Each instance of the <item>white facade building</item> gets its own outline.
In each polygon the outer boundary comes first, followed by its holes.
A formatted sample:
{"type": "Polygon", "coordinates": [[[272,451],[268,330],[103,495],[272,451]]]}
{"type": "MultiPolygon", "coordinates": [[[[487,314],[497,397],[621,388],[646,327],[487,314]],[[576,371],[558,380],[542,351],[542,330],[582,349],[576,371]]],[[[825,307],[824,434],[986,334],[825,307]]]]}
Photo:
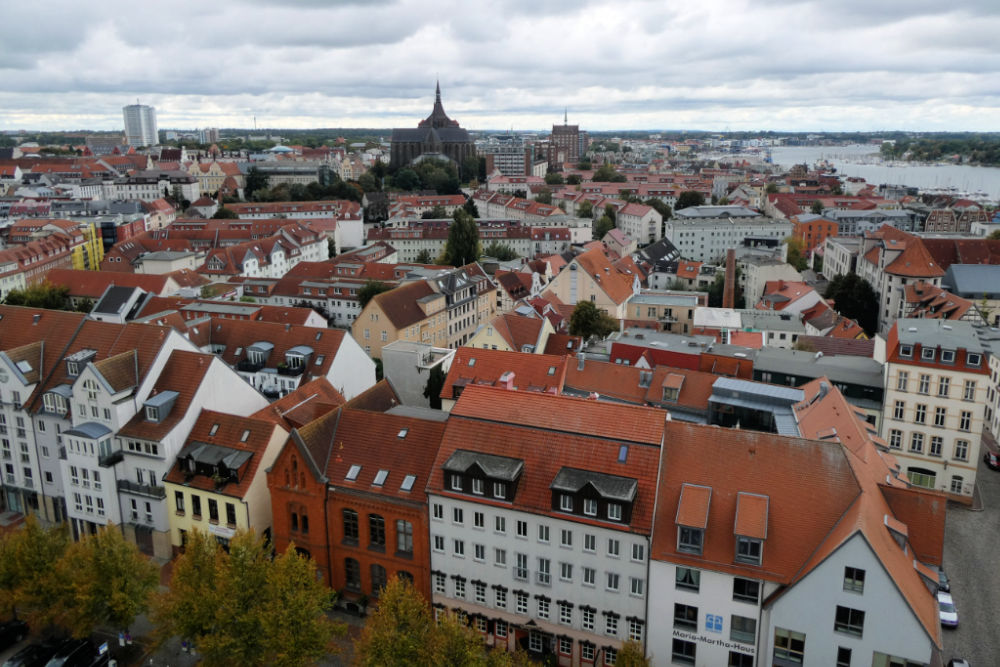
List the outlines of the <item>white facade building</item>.
{"type": "Polygon", "coordinates": [[[126,141],[129,145],[139,147],[151,146],[159,144],[155,107],[138,104],[123,106],[123,112],[126,141]]]}

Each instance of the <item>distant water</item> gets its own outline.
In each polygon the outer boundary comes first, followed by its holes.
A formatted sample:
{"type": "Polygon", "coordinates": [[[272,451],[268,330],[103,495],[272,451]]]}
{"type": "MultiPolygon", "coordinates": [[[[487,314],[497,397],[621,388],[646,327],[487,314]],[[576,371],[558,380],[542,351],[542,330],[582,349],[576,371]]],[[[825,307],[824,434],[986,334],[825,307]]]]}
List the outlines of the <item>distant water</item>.
{"type": "Polygon", "coordinates": [[[1000,200],[1000,168],[956,165],[940,165],[924,166],[913,163],[894,162],[892,167],[885,163],[880,164],[879,146],[869,145],[780,147],[772,149],[773,162],[787,168],[799,163],[811,166],[824,159],[836,166],[838,174],[863,178],[869,183],[876,185],[884,184],[909,186],[925,189],[953,187],[960,191],[971,193],[978,191],[985,192],[992,201],[1000,200]]]}

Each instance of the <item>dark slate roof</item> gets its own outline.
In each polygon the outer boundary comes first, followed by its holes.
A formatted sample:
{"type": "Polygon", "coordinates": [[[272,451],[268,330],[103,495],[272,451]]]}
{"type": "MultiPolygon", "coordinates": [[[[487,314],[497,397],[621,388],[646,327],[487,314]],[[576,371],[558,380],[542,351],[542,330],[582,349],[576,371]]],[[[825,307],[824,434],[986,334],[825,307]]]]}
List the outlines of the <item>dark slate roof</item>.
{"type": "Polygon", "coordinates": [[[107,288],[104,294],[95,306],[92,312],[112,314],[119,314],[133,293],[137,288],[112,285],[107,288]]]}
{"type": "Polygon", "coordinates": [[[578,492],[588,484],[592,486],[598,494],[607,499],[625,502],[632,502],[636,496],[638,485],[638,480],[585,470],[563,467],[556,476],[550,486],[551,489],[575,493],[578,492]]]}
{"type": "Polygon", "coordinates": [[[508,481],[514,481],[519,475],[523,467],[523,460],[465,450],[457,450],[449,458],[442,467],[446,470],[456,472],[466,472],[473,464],[477,465],[487,476],[508,481]]]}
{"type": "Polygon", "coordinates": [[[65,435],[80,437],[84,437],[90,439],[98,439],[113,432],[104,425],[94,422],[86,422],[64,432],[65,435]]]}
{"type": "Polygon", "coordinates": [[[213,465],[217,465],[220,461],[224,463],[228,469],[235,470],[241,467],[252,456],[253,452],[217,445],[198,442],[192,442],[185,446],[178,456],[180,458],[192,457],[196,462],[213,465]]]}

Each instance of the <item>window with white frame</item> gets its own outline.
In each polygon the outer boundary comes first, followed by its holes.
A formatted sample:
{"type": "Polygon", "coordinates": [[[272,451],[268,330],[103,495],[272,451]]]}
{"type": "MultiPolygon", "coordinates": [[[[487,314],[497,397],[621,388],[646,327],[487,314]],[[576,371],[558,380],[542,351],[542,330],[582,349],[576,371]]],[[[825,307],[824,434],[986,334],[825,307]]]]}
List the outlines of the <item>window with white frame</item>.
{"type": "Polygon", "coordinates": [[[494,551],[495,556],[494,561],[494,565],[501,567],[506,567],[506,550],[501,548],[495,548],[494,551]]]}
{"type": "Polygon", "coordinates": [[[496,637],[501,638],[506,638],[508,634],[508,626],[506,621],[498,620],[494,622],[494,633],[496,637]]]}
{"type": "Polygon", "coordinates": [[[551,584],[551,561],[547,558],[538,558],[537,562],[538,568],[536,575],[536,583],[547,586],[551,584]]]}
{"type": "Polygon", "coordinates": [[[605,612],[605,634],[611,636],[617,636],[618,632],[618,627],[619,615],[612,612],[605,612]]]}
{"type": "Polygon", "coordinates": [[[474,528],[483,529],[485,528],[485,516],[483,512],[478,512],[474,512],[474,528]]]}
{"type": "Polygon", "coordinates": [[[567,582],[572,581],[573,565],[570,563],[560,562],[560,579],[567,582]]]}
{"type": "Polygon", "coordinates": [[[596,582],[596,572],[595,568],[587,567],[583,567],[583,584],[587,586],[594,586],[596,582]]]}
{"type": "Polygon", "coordinates": [[[480,604],[486,604],[486,584],[480,581],[478,582],[474,582],[475,596],[475,601],[480,604]]]}
{"type": "Polygon", "coordinates": [[[528,614],[528,602],[529,596],[527,592],[520,591],[516,591],[515,594],[516,612],[519,614],[528,614]]]}
{"type": "Polygon", "coordinates": [[[564,547],[572,547],[572,538],[573,534],[571,530],[562,529],[560,533],[560,545],[564,547]]]}
{"type": "Polygon", "coordinates": [[[584,542],[583,551],[592,553],[596,551],[596,536],[593,534],[584,534],[584,542]]]}
{"type": "Polygon", "coordinates": [[[639,597],[644,597],[645,583],[644,578],[630,577],[630,594],[639,597]]]}
{"type": "Polygon", "coordinates": [[[632,560],[638,562],[644,562],[645,558],[645,545],[641,543],[632,543],[632,560]]]}
{"type": "Polygon", "coordinates": [[[560,494],[560,510],[567,512],[572,512],[574,508],[574,504],[572,495],[566,494],[560,494]]]}
{"type": "Polygon", "coordinates": [[[607,516],[609,520],[616,521],[622,521],[622,505],[619,503],[607,503],[607,516]]]}
{"type": "Polygon", "coordinates": [[[926,374],[920,374],[919,379],[918,389],[918,393],[923,394],[929,394],[930,375],[926,374]]]}
{"type": "Polygon", "coordinates": [[[959,439],[955,441],[954,452],[953,459],[961,461],[968,461],[969,441],[959,439]]]}
{"type": "Polygon", "coordinates": [[[581,607],[581,628],[588,631],[593,631],[595,627],[596,610],[594,608],[583,606],[585,607],[581,607]]]}
{"type": "Polygon", "coordinates": [[[889,447],[892,449],[901,449],[902,435],[902,431],[897,429],[891,429],[889,432],[889,447]]]}
{"type": "Polygon", "coordinates": [[[464,599],[466,594],[466,580],[461,577],[454,577],[454,581],[455,597],[457,598],[464,599]]]}
{"type": "Polygon", "coordinates": [[[974,400],[976,387],[976,382],[973,380],[966,380],[964,383],[963,396],[963,400],[971,401],[974,400]]]}
{"type": "Polygon", "coordinates": [[[514,578],[520,580],[527,580],[529,575],[528,564],[528,558],[527,554],[519,553],[515,553],[515,559],[514,578]]]}
{"type": "Polygon", "coordinates": [[[446,594],[446,576],[442,573],[433,573],[434,588],[434,592],[438,594],[446,594]]]}
{"type": "Polygon", "coordinates": [[[544,524],[538,524],[538,541],[544,543],[548,543],[550,536],[549,526],[544,524]]]}
{"type": "Polygon", "coordinates": [[[608,539],[607,555],[611,557],[620,557],[620,540],[613,538],[608,539]]]}
{"type": "Polygon", "coordinates": [[[620,580],[620,574],[613,572],[606,572],[606,590],[616,592],[619,590],[620,580]]]}
{"type": "Polygon", "coordinates": [[[971,431],[972,411],[962,411],[960,415],[959,426],[959,430],[967,432],[971,431]]]}
{"type": "Polygon", "coordinates": [[[629,639],[634,641],[641,642],[643,641],[644,626],[644,622],[636,618],[632,618],[627,622],[629,623],[628,632],[629,639]]]}
{"type": "Polygon", "coordinates": [[[498,608],[505,609],[507,605],[507,589],[502,587],[496,587],[494,590],[494,606],[498,608]]]}
{"type": "Polygon", "coordinates": [[[560,601],[562,602],[558,602],[559,612],[559,622],[562,624],[568,625],[572,624],[572,604],[560,601]]]}
{"type": "Polygon", "coordinates": [[[590,516],[597,516],[597,501],[594,499],[583,499],[583,511],[585,515],[590,516]]]}
{"type": "Polygon", "coordinates": [[[536,596],[537,607],[536,608],[538,617],[544,619],[548,619],[550,612],[550,599],[543,596],[536,596]]]}
{"type": "Polygon", "coordinates": [[[494,532],[501,534],[506,534],[506,522],[505,517],[501,516],[495,516],[495,523],[494,532]]]}

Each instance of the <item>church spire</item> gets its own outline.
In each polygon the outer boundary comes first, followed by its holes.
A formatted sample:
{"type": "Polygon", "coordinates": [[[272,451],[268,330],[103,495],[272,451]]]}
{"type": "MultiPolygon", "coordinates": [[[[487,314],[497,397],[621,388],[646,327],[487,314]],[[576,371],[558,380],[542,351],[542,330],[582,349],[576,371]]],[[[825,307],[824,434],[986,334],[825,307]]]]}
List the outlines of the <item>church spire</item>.
{"type": "Polygon", "coordinates": [[[568,125],[568,107],[564,107],[564,125],[568,125]]]}
{"type": "Polygon", "coordinates": [[[436,96],[435,100],[437,104],[441,104],[441,97],[440,84],[438,79],[436,82],[436,96]]]}

